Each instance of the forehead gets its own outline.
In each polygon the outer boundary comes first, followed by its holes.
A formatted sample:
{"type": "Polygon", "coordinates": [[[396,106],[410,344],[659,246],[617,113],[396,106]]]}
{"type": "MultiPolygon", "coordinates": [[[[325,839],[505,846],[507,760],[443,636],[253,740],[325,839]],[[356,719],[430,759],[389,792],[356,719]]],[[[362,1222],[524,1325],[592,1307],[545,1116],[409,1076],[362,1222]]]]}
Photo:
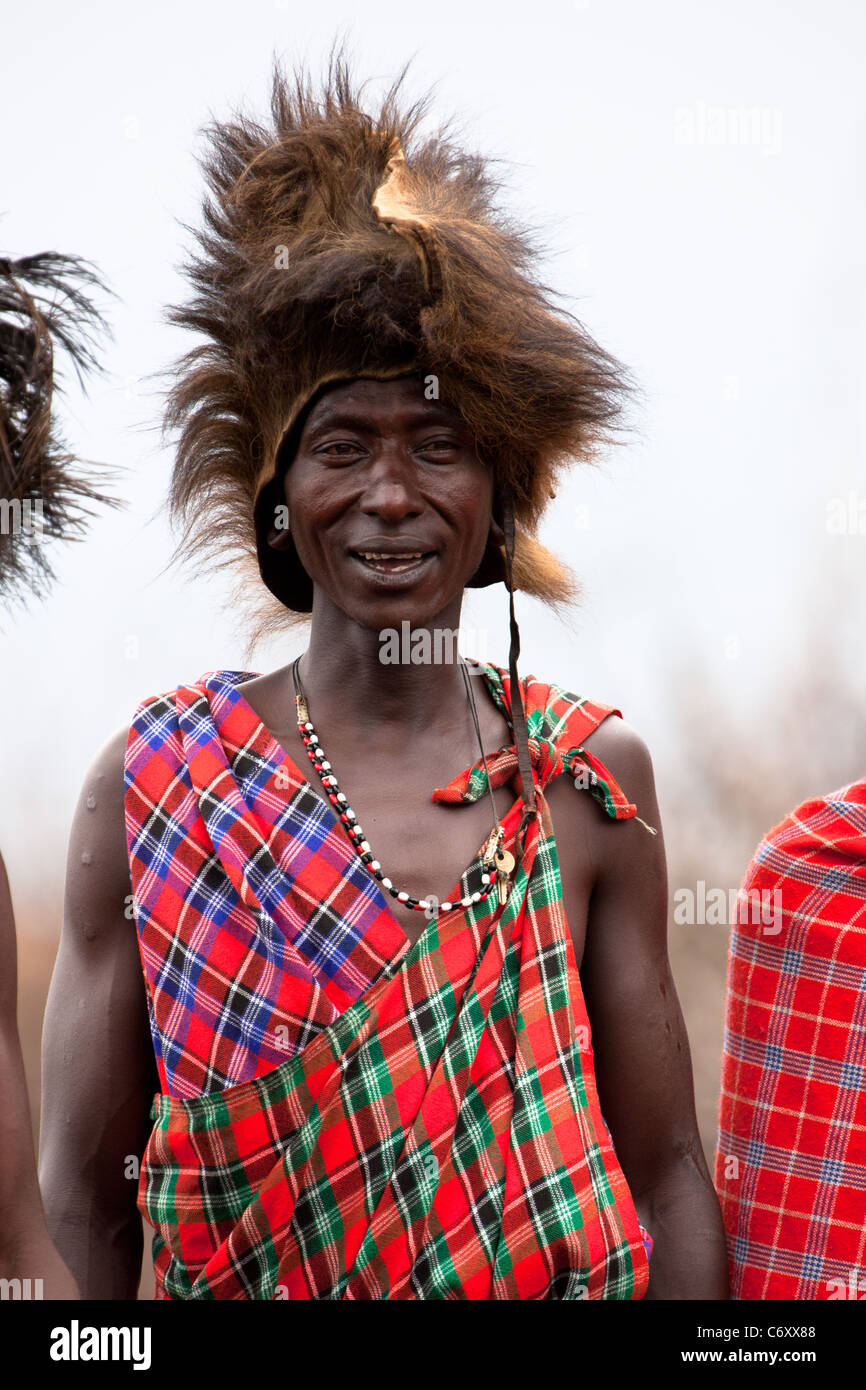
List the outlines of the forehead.
{"type": "Polygon", "coordinates": [[[331,420],[353,417],[374,425],[382,421],[398,421],[407,423],[431,421],[464,425],[463,419],[457,409],[438,399],[426,399],[424,378],[414,376],[389,379],[361,378],[336,385],[325,390],[312,406],[304,424],[304,433],[331,420]]]}

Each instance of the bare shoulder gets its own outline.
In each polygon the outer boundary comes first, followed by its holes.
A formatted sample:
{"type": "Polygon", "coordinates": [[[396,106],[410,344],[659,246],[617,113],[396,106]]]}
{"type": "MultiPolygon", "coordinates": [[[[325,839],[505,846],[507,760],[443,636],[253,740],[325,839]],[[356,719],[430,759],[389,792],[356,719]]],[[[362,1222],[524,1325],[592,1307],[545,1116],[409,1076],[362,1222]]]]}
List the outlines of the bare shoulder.
{"type": "Polygon", "coordinates": [[[626,860],[637,873],[658,875],[663,871],[665,856],[652,757],[644,739],[632,726],[618,716],[610,715],[586,740],[587,748],[609,771],[628,801],[636,806],[636,818],[618,821],[602,813],[594,820],[593,850],[601,870],[606,866],[621,876],[626,860]]]}
{"type": "Polygon", "coordinates": [[[98,751],[92,761],[85,777],[84,790],[93,793],[99,792],[114,797],[115,801],[123,802],[125,756],[129,733],[128,727],[124,726],[113,734],[98,751]]]}
{"type": "Polygon", "coordinates": [[[128,729],[124,728],[115,733],[96,754],[85,776],[73,820],[68,853],[66,886],[67,922],[72,922],[87,937],[101,934],[102,927],[124,912],[130,888],[124,805],[124,768],[128,729]]]}
{"type": "Polygon", "coordinates": [[[643,737],[629,724],[618,716],[611,715],[585,740],[594,756],[604,763],[630,801],[637,805],[638,815],[642,815],[641,804],[649,800],[654,804],[656,799],[654,767],[650,751],[643,737]]]}

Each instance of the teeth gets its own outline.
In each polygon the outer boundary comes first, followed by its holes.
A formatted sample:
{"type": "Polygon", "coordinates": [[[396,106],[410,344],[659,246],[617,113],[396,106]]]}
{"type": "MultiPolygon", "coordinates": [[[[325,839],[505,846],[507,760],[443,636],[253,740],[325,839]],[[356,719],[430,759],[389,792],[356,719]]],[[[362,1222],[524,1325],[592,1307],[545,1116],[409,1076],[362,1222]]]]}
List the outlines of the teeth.
{"type": "Polygon", "coordinates": [[[422,558],[423,552],[404,553],[400,554],[369,552],[359,552],[366,560],[406,560],[418,558],[422,558]]]}

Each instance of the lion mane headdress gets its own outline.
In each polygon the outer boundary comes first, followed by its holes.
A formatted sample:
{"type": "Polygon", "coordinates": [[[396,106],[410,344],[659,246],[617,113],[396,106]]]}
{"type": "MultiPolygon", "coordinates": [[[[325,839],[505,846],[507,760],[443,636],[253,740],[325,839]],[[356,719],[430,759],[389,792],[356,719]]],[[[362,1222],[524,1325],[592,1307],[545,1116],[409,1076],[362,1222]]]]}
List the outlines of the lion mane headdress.
{"type": "Polygon", "coordinates": [[[170,499],[173,516],[184,524],[181,554],[206,553],[217,566],[239,560],[257,569],[279,605],[266,610],[259,633],[293,621],[312,608],[312,588],[293,547],[275,551],[267,541],[304,410],[324,385],[361,377],[386,378],[418,371],[438,378],[439,396],[460,411],[494,477],[494,495],[505,537],[504,553],[486,557],[472,583],[504,582],[556,605],[575,592],[571,573],[535,537],[536,528],[564,465],[591,456],[617,419],[629,377],[536,278],[530,234],[495,204],[499,186],[487,160],[458,146],[446,126],[424,139],[417,133],[430,98],[405,106],[399,101],[406,67],[372,114],[365,111],[343,56],[332,51],[325,81],[318,93],[302,68],[290,80],[274,60],[270,127],[239,114],[206,127],[209,142],[203,165],[209,189],[197,251],[184,268],[194,292],[188,303],[170,308],[167,319],[204,337],[176,364],[166,407],[165,430],[178,432],[170,499]]]}

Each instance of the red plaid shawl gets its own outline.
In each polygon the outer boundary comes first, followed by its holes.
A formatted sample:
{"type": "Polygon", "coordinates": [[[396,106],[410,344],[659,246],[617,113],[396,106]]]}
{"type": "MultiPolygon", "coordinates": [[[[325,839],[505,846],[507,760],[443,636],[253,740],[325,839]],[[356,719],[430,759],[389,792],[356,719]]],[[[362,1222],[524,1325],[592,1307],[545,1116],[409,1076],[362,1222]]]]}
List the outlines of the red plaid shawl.
{"type": "MultiPolygon", "coordinates": [[[[142,1162],[139,1204],[153,1227],[157,1297],[210,1299],[641,1298],[649,1268],[635,1209],[599,1108],[586,1012],[562,904],[555,844],[543,786],[567,769],[617,819],[636,813],[599,762],[581,751],[582,740],[613,711],[529,678],[523,685],[539,809],[505,909],[492,899],[432,920],[411,947],[379,886],[359,863],[342,828],[237,690],[249,673],[218,672],[143,703],[131,724],[126,761],[126,816],[137,924],[162,1093],[153,1102],[155,1125],[142,1162]]],[[[484,770],[476,765],[435,794],[444,800],[472,800],[486,791],[484,770]]],[[[490,665],[480,672],[506,717],[510,712],[508,674],[490,665]]],[[[514,747],[491,757],[491,780],[500,785],[516,777],[514,747]]],[[[450,895],[453,900],[479,890],[481,851],[450,895]]],[[[512,850],[521,807],[517,799],[502,823],[512,850]]]]}
{"type": "Polygon", "coordinates": [[[728,1237],[733,1297],[741,1299],[828,1299],[866,1296],[866,780],[806,803],[762,840],[740,891],[767,895],[741,904],[731,943],[716,1176],[728,1237]]]}

